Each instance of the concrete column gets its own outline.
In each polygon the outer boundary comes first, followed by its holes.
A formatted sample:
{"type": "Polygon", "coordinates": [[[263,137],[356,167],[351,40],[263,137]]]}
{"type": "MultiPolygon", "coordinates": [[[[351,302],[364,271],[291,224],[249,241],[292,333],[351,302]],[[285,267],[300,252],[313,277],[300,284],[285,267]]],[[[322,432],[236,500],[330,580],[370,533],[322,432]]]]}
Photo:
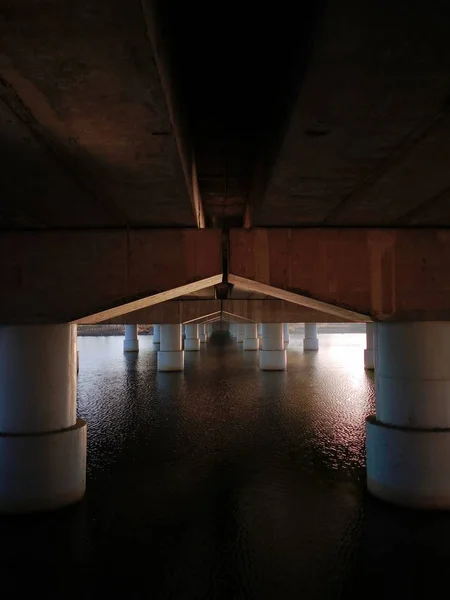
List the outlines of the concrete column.
{"type": "Polygon", "coordinates": [[[251,324],[245,324],[245,336],[243,344],[243,350],[258,350],[259,346],[259,340],[257,336],[257,326],[256,322],[251,324]]]}
{"type": "Polygon", "coordinates": [[[184,343],[184,347],[185,351],[198,351],[200,348],[200,341],[198,331],[198,324],[186,324],[185,329],[186,337],[184,343]]]}
{"type": "Polygon", "coordinates": [[[207,341],[207,337],[205,329],[205,324],[201,323],[203,324],[199,324],[198,329],[199,327],[199,335],[200,343],[204,343],[207,341]]]}
{"type": "Polygon", "coordinates": [[[366,423],[367,441],[367,482],[369,491],[379,498],[399,505],[420,508],[450,509],[450,322],[417,322],[413,323],[377,323],[376,336],[375,380],[376,384],[376,415],[368,418],[366,423]]]}
{"type": "Polygon", "coordinates": [[[286,359],[286,351],[284,347],[283,324],[279,323],[268,324],[264,323],[262,326],[262,333],[260,357],[260,366],[261,370],[285,370],[287,362],[286,359]]]}
{"type": "Polygon", "coordinates": [[[366,348],[364,351],[364,365],[365,369],[371,370],[375,370],[375,331],[376,323],[366,323],[366,348]]]}
{"type": "Polygon", "coordinates": [[[0,326],[0,513],[19,513],[55,509],[81,500],[85,492],[86,466],[86,423],[76,417],[77,382],[77,360],[76,325],[63,324],[39,326],[0,326]]]}
{"type": "Polygon", "coordinates": [[[237,342],[239,343],[243,343],[245,336],[245,324],[238,324],[237,327],[237,342]]]}
{"type": "Polygon", "coordinates": [[[317,335],[317,323],[305,323],[305,333],[303,342],[303,349],[307,351],[317,351],[319,348],[319,343],[317,335]]]}
{"type": "Polygon", "coordinates": [[[289,326],[288,322],[283,324],[284,328],[284,343],[285,347],[288,345],[290,340],[289,326]]]}
{"type": "Polygon", "coordinates": [[[160,325],[155,324],[154,327],[153,341],[153,345],[155,349],[159,349],[160,347],[160,325]]]}
{"type": "Polygon", "coordinates": [[[261,338],[262,336],[262,325],[260,322],[257,326],[258,334],[258,338],[261,338]]]}
{"type": "Polygon", "coordinates": [[[125,325],[125,336],[123,344],[123,348],[124,352],[139,352],[139,343],[138,338],[137,325],[125,325]]]}
{"type": "Polygon", "coordinates": [[[157,356],[157,367],[158,371],[182,371],[184,368],[184,352],[182,349],[182,330],[181,325],[175,324],[160,325],[160,350],[157,356]]]}

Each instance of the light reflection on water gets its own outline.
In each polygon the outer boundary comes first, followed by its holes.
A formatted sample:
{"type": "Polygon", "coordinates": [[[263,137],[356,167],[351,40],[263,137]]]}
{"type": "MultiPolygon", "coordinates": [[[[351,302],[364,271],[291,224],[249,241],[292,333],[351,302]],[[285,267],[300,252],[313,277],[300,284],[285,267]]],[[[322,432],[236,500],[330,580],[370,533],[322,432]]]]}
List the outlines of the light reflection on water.
{"type": "MultiPolygon", "coordinates": [[[[35,590],[44,589],[48,598],[53,581],[57,598],[61,592],[55,573],[66,583],[77,572],[79,584],[68,597],[98,598],[99,591],[136,597],[183,599],[270,599],[377,597],[387,598],[420,593],[432,597],[447,581],[449,516],[403,511],[373,500],[365,493],[364,418],[374,410],[373,375],[363,370],[364,334],[320,334],[320,352],[303,352],[301,336],[291,336],[287,372],[260,372],[257,352],[247,352],[224,336],[215,336],[197,353],[187,353],[184,373],[157,373],[151,336],[140,336],[140,354],[123,354],[121,337],[80,338],[79,415],[88,421],[88,489],[85,501],[70,510],[23,520],[0,519],[4,553],[0,571],[8,577],[19,564],[21,573],[39,570],[33,581],[35,590]]],[[[21,577],[14,580],[20,591],[21,577]]]]}

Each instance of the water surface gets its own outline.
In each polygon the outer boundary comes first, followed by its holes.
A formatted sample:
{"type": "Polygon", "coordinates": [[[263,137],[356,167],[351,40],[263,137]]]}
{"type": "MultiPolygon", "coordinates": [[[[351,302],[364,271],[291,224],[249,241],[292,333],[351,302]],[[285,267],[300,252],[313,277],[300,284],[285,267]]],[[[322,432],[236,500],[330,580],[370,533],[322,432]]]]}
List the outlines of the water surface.
{"type": "Polygon", "coordinates": [[[97,598],[123,594],[128,598],[206,599],[389,598],[423,595],[430,597],[447,588],[450,518],[446,513],[416,512],[395,508],[372,499],[365,491],[364,418],[374,410],[373,376],[363,370],[364,334],[320,334],[320,352],[303,353],[301,336],[291,336],[287,372],[259,372],[257,352],[246,352],[226,335],[215,334],[199,353],[187,353],[184,373],[157,373],[151,336],[141,336],[139,354],[122,354],[122,337],[80,338],[79,415],[88,421],[88,488],[85,500],[77,506],[45,515],[0,519],[2,545],[1,578],[17,594],[31,586],[33,592],[61,598],[97,598]]]}

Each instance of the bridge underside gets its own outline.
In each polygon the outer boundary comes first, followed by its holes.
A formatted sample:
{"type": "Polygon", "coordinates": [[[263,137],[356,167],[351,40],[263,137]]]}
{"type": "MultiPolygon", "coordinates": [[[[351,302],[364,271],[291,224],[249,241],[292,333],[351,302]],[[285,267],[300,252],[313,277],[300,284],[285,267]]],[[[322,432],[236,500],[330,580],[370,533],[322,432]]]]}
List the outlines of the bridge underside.
{"type": "Polygon", "coordinates": [[[184,322],[218,311],[224,311],[260,322],[393,321],[450,320],[448,273],[450,269],[450,232],[444,229],[410,230],[381,229],[231,229],[225,244],[220,231],[215,229],[41,232],[19,232],[0,236],[1,269],[0,312],[3,324],[14,324],[128,322],[184,322]]]}

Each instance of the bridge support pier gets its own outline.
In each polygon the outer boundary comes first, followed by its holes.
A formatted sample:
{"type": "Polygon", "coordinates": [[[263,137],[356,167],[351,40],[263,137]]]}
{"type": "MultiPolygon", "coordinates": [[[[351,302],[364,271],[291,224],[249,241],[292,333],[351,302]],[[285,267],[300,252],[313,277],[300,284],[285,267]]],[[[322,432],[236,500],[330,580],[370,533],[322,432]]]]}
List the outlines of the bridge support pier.
{"type": "Polygon", "coordinates": [[[377,323],[376,371],[376,415],[369,417],[366,424],[367,438],[367,482],[369,491],[380,499],[408,507],[435,509],[450,509],[450,322],[417,322],[413,323],[377,323]]]}
{"type": "Polygon", "coordinates": [[[166,324],[160,326],[160,350],[157,356],[157,371],[182,371],[184,368],[184,352],[182,349],[182,329],[181,325],[175,324],[166,324]]]}
{"type": "Polygon", "coordinates": [[[283,330],[283,323],[273,323],[269,324],[264,323],[262,326],[262,333],[260,357],[260,370],[285,370],[287,362],[286,359],[286,351],[284,347],[283,330]]]}
{"type": "Polygon", "coordinates": [[[198,324],[188,324],[185,326],[185,330],[186,336],[184,342],[184,347],[185,351],[198,351],[200,348],[200,342],[198,328],[198,324]]]}
{"type": "Polygon", "coordinates": [[[248,351],[252,350],[254,351],[258,350],[259,346],[259,341],[257,335],[257,326],[256,322],[251,324],[245,324],[245,338],[243,344],[243,349],[248,351]]]}
{"type": "Polygon", "coordinates": [[[376,323],[366,323],[366,348],[364,351],[364,368],[368,370],[375,370],[375,346],[376,342],[375,337],[375,333],[376,323]]]}
{"type": "Polygon", "coordinates": [[[206,330],[205,332],[206,325],[202,323],[198,325],[200,343],[206,343],[207,339],[206,330]]]}
{"type": "Polygon", "coordinates": [[[139,352],[139,343],[138,338],[137,325],[125,325],[125,336],[123,344],[123,348],[124,352],[139,352]]]}
{"type": "Polygon", "coordinates": [[[154,324],[153,335],[153,344],[154,348],[158,350],[160,347],[160,325],[154,324]]]}
{"type": "Polygon", "coordinates": [[[319,341],[317,335],[317,323],[305,323],[305,331],[303,343],[303,347],[304,351],[317,351],[319,348],[319,341]]]}
{"type": "Polygon", "coordinates": [[[290,341],[289,324],[289,323],[285,323],[283,324],[284,330],[284,344],[285,348],[289,343],[290,341]]]}
{"type": "Polygon", "coordinates": [[[58,325],[12,326],[0,326],[0,513],[20,513],[54,509],[79,501],[84,496],[86,475],[86,423],[76,417],[77,381],[77,325],[58,325]]]}

